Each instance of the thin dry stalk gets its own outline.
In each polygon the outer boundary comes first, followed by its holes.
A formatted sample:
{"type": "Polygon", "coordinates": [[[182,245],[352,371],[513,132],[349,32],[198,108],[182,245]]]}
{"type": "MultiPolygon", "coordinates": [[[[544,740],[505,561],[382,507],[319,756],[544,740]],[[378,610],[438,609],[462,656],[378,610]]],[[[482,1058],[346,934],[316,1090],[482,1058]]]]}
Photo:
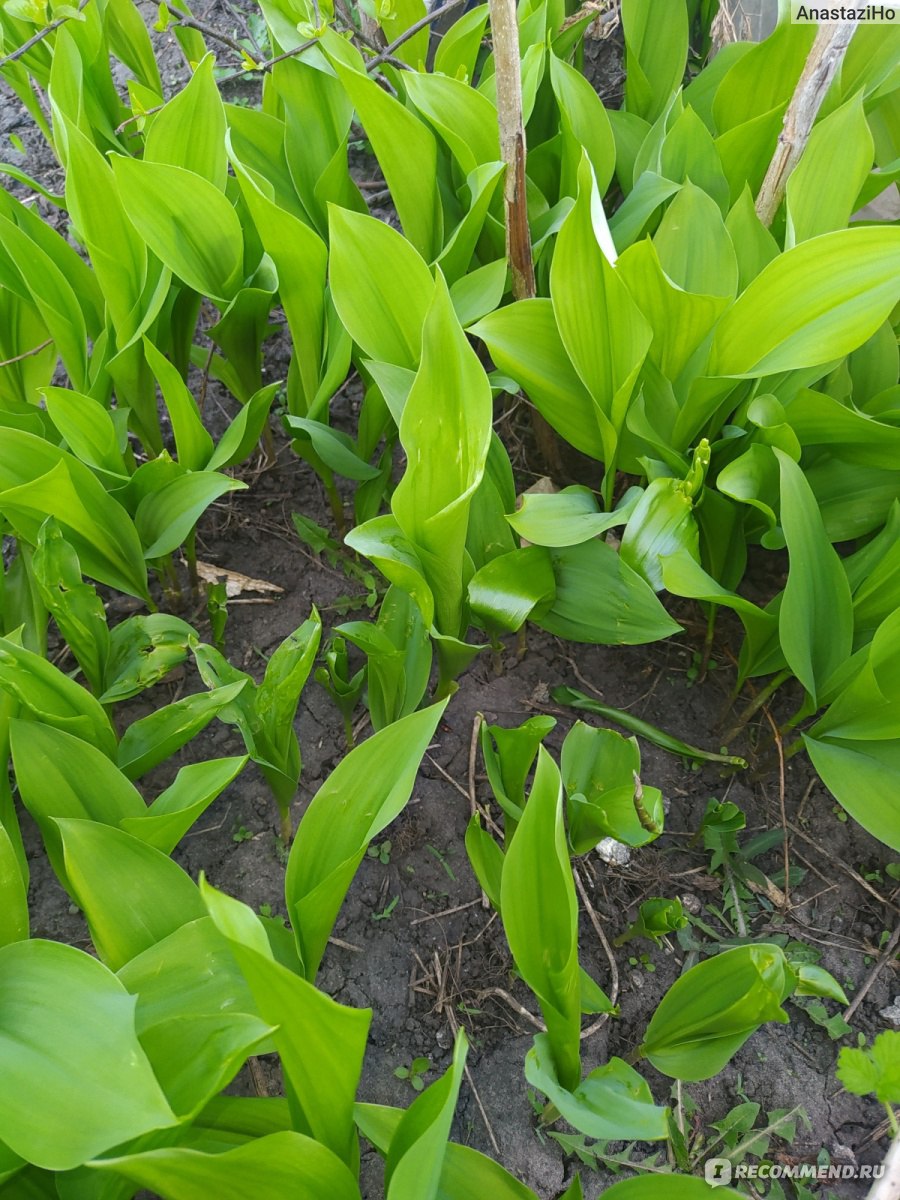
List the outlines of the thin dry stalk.
{"type": "Polygon", "coordinates": [[[788,178],[799,160],[806,146],[821,104],[840,66],[857,25],[855,20],[820,26],[785,116],[782,132],[756,201],[756,213],[766,227],[770,226],[783,199],[788,178]]]}

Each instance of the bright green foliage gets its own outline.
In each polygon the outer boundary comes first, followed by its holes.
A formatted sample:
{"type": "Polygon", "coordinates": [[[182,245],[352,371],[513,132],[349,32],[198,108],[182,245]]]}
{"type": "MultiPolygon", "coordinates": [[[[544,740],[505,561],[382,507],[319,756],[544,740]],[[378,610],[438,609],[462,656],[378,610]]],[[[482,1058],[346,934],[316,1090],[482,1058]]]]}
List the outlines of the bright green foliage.
{"type": "Polygon", "coordinates": [[[445,706],[445,701],[395,722],[356,748],[343,760],[313,798],[298,829],[288,865],[285,887],[286,900],[304,976],[310,980],[315,979],[330,932],[351,880],[370,843],[402,810],[411,794],[416,772],[445,706]]]}
{"type": "Polygon", "coordinates": [[[312,669],[321,636],[321,619],[314,608],[311,617],[283,641],[269,659],[262,683],[257,685],[249,675],[234,668],[219,651],[207,645],[194,643],[192,649],[202,676],[212,690],[207,697],[208,706],[215,704],[214,714],[226,723],[236,725],[240,731],[249,755],[261,767],[278,805],[285,839],[289,839],[291,831],[290,809],[300,776],[301,758],[294,722],[301,694],[312,669]]]}
{"type": "Polygon", "coordinates": [[[847,1090],[857,1095],[875,1094],[878,1099],[887,1104],[895,1105],[900,1097],[900,1034],[893,1031],[879,1033],[870,1047],[857,1048],[843,1047],[839,1055],[837,1071],[838,1078],[847,1090]]]}
{"type": "Polygon", "coordinates": [[[774,1020],[784,1023],[789,1019],[780,1005],[794,988],[796,980],[780,949],[771,945],[750,945],[726,951],[693,967],[672,985],[658,1006],[646,1030],[639,1052],[659,1070],[670,1077],[693,1081],[708,1079],[719,1072],[738,1049],[763,1022],[774,1020]]]}

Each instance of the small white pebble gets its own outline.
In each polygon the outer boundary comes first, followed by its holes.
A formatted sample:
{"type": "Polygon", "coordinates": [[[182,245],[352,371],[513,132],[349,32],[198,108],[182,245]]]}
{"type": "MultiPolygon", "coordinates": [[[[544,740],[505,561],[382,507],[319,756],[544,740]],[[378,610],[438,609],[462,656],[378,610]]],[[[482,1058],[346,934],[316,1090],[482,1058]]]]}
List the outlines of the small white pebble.
{"type": "Polygon", "coordinates": [[[892,1005],[880,1010],[879,1015],[896,1027],[900,1027],[900,996],[896,996],[892,1005]]]}
{"type": "Polygon", "coordinates": [[[596,851],[599,857],[609,865],[620,866],[627,866],[631,859],[631,852],[630,848],[610,837],[601,840],[596,846],[596,851]]]}

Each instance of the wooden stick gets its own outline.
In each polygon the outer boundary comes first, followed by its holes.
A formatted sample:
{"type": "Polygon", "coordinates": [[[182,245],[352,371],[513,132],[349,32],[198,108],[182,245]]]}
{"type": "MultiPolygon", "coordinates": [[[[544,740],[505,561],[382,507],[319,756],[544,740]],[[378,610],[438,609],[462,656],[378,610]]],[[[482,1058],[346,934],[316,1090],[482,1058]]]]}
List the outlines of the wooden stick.
{"type": "Polygon", "coordinates": [[[806,147],[818,111],[841,63],[857,25],[856,20],[820,26],[784,118],[783,129],[756,201],[756,214],[766,227],[770,226],[783,199],[788,178],[806,147]]]}
{"type": "Polygon", "coordinates": [[[501,158],[506,166],[504,185],[507,254],[512,276],[513,295],[516,300],[535,298],[536,289],[529,228],[527,216],[525,162],[526,153],[517,20],[515,0],[488,0],[494,54],[501,158]]]}

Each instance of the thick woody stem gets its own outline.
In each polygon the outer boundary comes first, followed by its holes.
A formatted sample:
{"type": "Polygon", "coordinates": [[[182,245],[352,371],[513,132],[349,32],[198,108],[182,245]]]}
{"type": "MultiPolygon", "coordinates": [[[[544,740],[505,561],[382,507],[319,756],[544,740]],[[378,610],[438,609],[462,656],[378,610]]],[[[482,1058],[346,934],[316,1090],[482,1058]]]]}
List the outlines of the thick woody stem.
{"type": "Polygon", "coordinates": [[[765,227],[770,226],[783,198],[788,178],[799,160],[807,143],[818,111],[841,63],[857,25],[857,21],[847,21],[836,24],[822,25],[819,29],[792,98],[785,115],[782,132],[756,201],[756,212],[765,227]]]}
{"type": "Polygon", "coordinates": [[[518,36],[515,0],[490,0],[489,6],[495,67],[501,157],[506,166],[504,193],[505,197],[507,254],[512,275],[513,295],[516,300],[533,298],[536,292],[526,201],[525,162],[525,144],[518,36]]]}

